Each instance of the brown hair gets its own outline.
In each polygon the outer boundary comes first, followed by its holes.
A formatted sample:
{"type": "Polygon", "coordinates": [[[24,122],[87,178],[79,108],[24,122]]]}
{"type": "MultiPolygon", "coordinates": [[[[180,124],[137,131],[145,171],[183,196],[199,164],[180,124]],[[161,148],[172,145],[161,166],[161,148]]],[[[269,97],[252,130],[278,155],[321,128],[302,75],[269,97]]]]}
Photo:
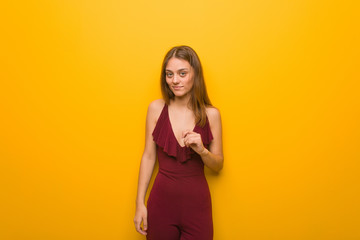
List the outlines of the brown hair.
{"type": "Polygon", "coordinates": [[[166,81],[166,67],[169,60],[173,57],[180,59],[186,60],[192,67],[194,71],[194,83],[190,93],[189,107],[194,111],[196,124],[200,125],[202,128],[206,122],[206,106],[212,106],[207,93],[203,73],[202,66],[199,58],[195,51],[189,46],[181,45],[183,46],[177,46],[170,49],[165,56],[162,64],[161,75],[161,89],[164,101],[169,105],[170,99],[174,99],[174,94],[169,87],[166,81]]]}

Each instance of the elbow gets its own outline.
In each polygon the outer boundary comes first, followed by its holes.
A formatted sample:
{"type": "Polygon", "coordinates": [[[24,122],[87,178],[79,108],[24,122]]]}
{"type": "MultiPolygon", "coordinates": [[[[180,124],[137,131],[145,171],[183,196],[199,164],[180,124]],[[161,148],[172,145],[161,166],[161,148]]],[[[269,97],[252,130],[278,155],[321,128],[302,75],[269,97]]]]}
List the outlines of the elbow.
{"type": "Polygon", "coordinates": [[[215,169],[213,170],[217,173],[218,173],[223,169],[223,165],[224,159],[222,158],[220,159],[219,160],[219,161],[215,169]]]}

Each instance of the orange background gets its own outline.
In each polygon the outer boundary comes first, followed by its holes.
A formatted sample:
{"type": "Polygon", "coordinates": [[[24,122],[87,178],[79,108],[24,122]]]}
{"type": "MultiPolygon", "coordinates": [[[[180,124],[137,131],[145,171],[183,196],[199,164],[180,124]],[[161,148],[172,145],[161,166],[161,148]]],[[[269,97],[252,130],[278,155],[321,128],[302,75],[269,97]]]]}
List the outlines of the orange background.
{"type": "Polygon", "coordinates": [[[223,123],[225,166],[218,176],[206,169],[206,175],[211,189],[215,232],[215,240],[241,239],[248,240],[305,240],[360,239],[360,178],[359,163],[360,157],[359,40],[359,1],[267,1],[263,0],[247,1],[224,0],[144,1],[85,1],[55,0],[51,1],[6,1],[1,3],[0,138],[0,216],[0,239],[9,240],[145,239],[135,231],[133,224],[138,171],[144,144],[145,115],[149,102],[161,97],[159,82],[161,62],[167,50],[176,45],[184,44],[193,47],[198,53],[203,64],[208,91],[213,104],[220,109],[223,123]]]}

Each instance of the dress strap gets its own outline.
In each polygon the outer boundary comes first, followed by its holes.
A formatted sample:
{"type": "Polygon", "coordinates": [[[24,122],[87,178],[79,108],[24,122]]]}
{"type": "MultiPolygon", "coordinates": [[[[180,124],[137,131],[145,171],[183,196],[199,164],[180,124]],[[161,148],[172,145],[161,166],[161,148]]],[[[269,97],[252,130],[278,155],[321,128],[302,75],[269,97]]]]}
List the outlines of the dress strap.
{"type": "Polygon", "coordinates": [[[166,103],[165,103],[152,134],[153,138],[153,139],[157,145],[163,149],[163,151],[167,153],[168,155],[176,158],[177,156],[177,146],[172,137],[171,127],[169,123],[168,116],[168,107],[166,103]]]}

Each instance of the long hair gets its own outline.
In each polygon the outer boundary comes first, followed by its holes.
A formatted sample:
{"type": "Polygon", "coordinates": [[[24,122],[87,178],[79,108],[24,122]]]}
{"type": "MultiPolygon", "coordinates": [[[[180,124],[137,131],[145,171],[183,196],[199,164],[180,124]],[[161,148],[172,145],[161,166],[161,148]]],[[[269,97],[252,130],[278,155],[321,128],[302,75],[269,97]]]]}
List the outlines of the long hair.
{"type": "Polygon", "coordinates": [[[163,98],[168,106],[170,102],[170,99],[174,99],[175,95],[174,94],[169,87],[166,81],[166,67],[169,60],[173,57],[180,59],[186,60],[192,67],[194,71],[194,76],[193,74],[194,81],[192,89],[190,91],[190,95],[189,106],[192,110],[194,112],[196,125],[197,124],[202,127],[206,124],[206,106],[212,106],[207,93],[203,73],[202,66],[199,58],[195,51],[189,46],[182,45],[180,46],[176,46],[170,49],[165,56],[162,64],[161,75],[161,90],[163,98]]]}

